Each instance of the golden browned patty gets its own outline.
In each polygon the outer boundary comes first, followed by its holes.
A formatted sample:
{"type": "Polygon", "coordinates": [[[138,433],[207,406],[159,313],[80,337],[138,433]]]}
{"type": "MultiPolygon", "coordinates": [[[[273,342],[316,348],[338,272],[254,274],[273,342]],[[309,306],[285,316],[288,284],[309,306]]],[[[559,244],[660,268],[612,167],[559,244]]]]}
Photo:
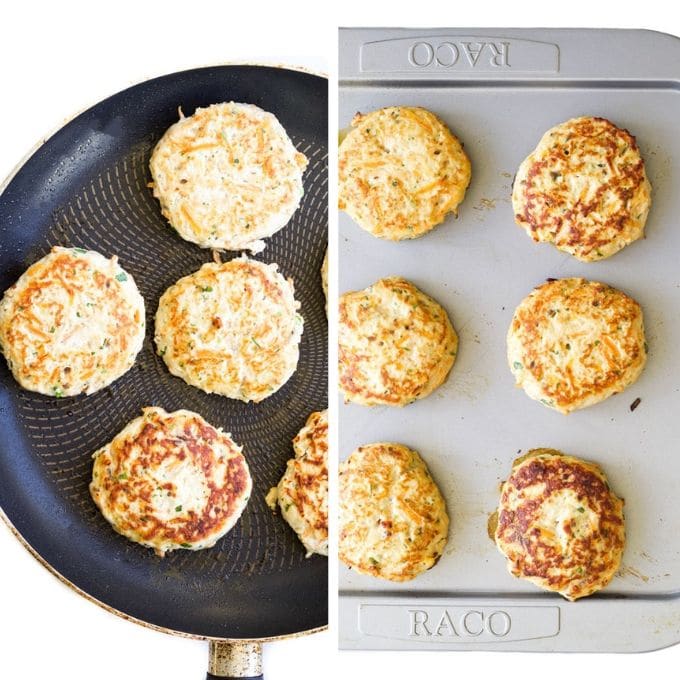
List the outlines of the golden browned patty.
{"type": "Polygon", "coordinates": [[[352,121],[352,128],[341,143],[338,154],[339,190],[339,207],[347,212],[358,225],[375,236],[390,240],[412,239],[421,236],[443,221],[448,213],[455,213],[465,194],[471,175],[471,166],[460,142],[437,116],[423,108],[415,107],[392,106],[363,115],[358,113],[352,121]]]}
{"type": "Polygon", "coordinates": [[[514,462],[510,477],[502,486],[495,536],[496,545],[506,557],[508,569],[513,575],[527,580],[542,588],[558,592],[569,600],[585,597],[605,587],[611,580],[619,568],[625,543],[623,503],[610,489],[605,475],[596,464],[565,455],[553,449],[534,449],[514,462]]]}
{"type": "Polygon", "coordinates": [[[196,272],[183,278],[166,290],[160,299],[155,321],[155,340],[158,350],[172,374],[182,378],[189,384],[205,391],[244,401],[261,401],[275,392],[287,382],[296,369],[299,356],[299,344],[303,330],[303,319],[298,312],[299,302],[295,300],[293,282],[284,278],[275,264],[268,264],[242,257],[223,263],[206,263],[196,272]]]}
{"type": "Polygon", "coordinates": [[[507,358],[517,384],[532,398],[563,413],[593,405],[623,390],[637,380],[645,364],[647,355],[642,310],[637,302],[622,292],[605,284],[578,278],[551,280],[536,288],[516,309],[507,335],[507,358]]]}
{"type": "Polygon", "coordinates": [[[56,397],[62,397],[93,393],[112,383],[130,369],[142,347],[145,334],[145,304],[131,275],[121,268],[115,255],[109,259],[98,253],[78,248],[54,247],[50,253],[28,268],[15,284],[6,291],[0,303],[0,347],[16,380],[25,389],[56,397]]]}
{"type": "Polygon", "coordinates": [[[368,406],[381,405],[401,406],[425,397],[444,382],[454,363],[457,350],[458,338],[446,312],[440,305],[405,279],[398,277],[387,277],[361,291],[344,293],[339,299],[339,385],[345,400],[368,406]]]}
{"type": "Polygon", "coordinates": [[[278,504],[282,515],[296,533],[307,550],[307,556],[316,553],[328,556],[328,411],[324,411],[312,413],[293,441],[295,457],[289,460],[284,474],[277,487],[272,488],[267,497],[268,504],[273,508],[278,504]]]}
{"type": "Polygon", "coordinates": [[[229,435],[210,425],[198,414],[185,410],[168,413],[157,407],[143,408],[143,415],[130,422],[112,441],[94,454],[93,475],[90,490],[93,499],[107,520],[117,532],[133,541],[154,549],[161,558],[166,552],[180,548],[195,550],[211,547],[234,526],[248,502],[252,485],[248,467],[240,447],[235,444],[229,435]]]}
{"type": "Polygon", "coordinates": [[[308,162],[304,155],[299,153],[275,116],[251,104],[228,102],[197,109],[191,117],[183,117],[168,129],[155,148],[150,161],[154,196],[159,199],[162,212],[181,237],[202,247],[258,252],[264,248],[263,238],[270,236],[287,224],[303,196],[302,175],[308,162]]]}
{"type": "Polygon", "coordinates": [[[447,541],[449,521],[444,500],[419,453],[401,444],[383,442],[360,447],[339,465],[339,560],[360,573],[398,582],[410,580],[434,566],[441,556],[447,541]]]}
{"type": "Polygon", "coordinates": [[[626,130],[617,127],[605,118],[579,117],[567,121],[547,131],[536,148],[521,164],[514,182],[512,200],[516,221],[534,241],[547,242],[583,261],[589,262],[611,256],[630,243],[642,237],[651,202],[651,188],[635,138],[626,130]]]}

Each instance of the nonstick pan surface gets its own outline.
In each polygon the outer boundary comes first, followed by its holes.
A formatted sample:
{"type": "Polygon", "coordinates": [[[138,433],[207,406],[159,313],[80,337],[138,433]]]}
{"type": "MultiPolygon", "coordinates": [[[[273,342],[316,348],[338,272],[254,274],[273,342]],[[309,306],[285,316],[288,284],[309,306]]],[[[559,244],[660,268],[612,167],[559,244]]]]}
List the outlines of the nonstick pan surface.
{"type": "MultiPolygon", "coordinates": [[[[46,566],[99,604],[147,625],[191,636],[234,639],[271,638],[312,630],[327,625],[327,559],[317,556],[306,558],[304,548],[287,524],[265,506],[265,494],[279,479],[292,452],[291,441],[311,411],[327,407],[327,324],[319,273],[327,241],[327,79],[306,73],[267,66],[213,66],[172,74],[142,83],[110,97],[81,114],[46,141],[15,174],[0,196],[0,290],[8,288],[28,266],[57,245],[80,247],[118,256],[122,266],[133,275],[147,306],[145,345],[131,371],[95,395],[54,399],[20,389],[1,358],[0,364],[0,506],[16,532],[46,566]],[[212,253],[184,241],[169,227],[149,189],[148,159],[157,140],[177,118],[179,105],[187,116],[198,107],[229,100],[255,104],[277,116],[298,149],[311,160],[304,176],[304,199],[289,225],[269,239],[258,260],[277,263],[282,274],[293,279],[305,324],[297,372],[279,391],[259,404],[247,404],[204,393],[171,376],[153,346],[153,320],[160,295],[170,285],[212,259],[212,253]],[[223,427],[243,447],[255,482],[251,500],[236,527],[212,549],[195,552],[178,550],[162,558],[116,534],[95,508],[88,491],[94,451],[108,441],[147,405],[195,410],[214,425],[223,427]]],[[[225,260],[239,255],[225,252],[225,260]]]]}

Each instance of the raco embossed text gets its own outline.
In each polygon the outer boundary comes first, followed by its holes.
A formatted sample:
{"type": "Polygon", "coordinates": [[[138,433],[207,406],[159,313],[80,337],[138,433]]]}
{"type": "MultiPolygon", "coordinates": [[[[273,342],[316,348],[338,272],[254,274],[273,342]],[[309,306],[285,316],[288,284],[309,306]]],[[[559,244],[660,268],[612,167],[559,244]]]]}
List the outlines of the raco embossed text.
{"type": "Polygon", "coordinates": [[[359,605],[359,627],[363,635],[426,644],[448,645],[452,644],[473,645],[480,643],[501,643],[557,636],[560,630],[560,607],[523,605],[491,606],[471,603],[466,605],[450,604],[434,604],[423,602],[417,605],[364,603],[359,605]]]}
{"type": "Polygon", "coordinates": [[[510,42],[491,42],[481,41],[477,42],[463,41],[458,42],[450,41],[433,42],[419,41],[412,44],[408,52],[408,60],[414,67],[425,67],[435,65],[439,67],[450,68],[462,60],[472,68],[476,67],[481,58],[487,66],[502,68],[510,68],[509,55],[510,42]]]}
{"type": "Polygon", "coordinates": [[[559,49],[556,44],[534,40],[528,40],[515,37],[446,34],[408,37],[398,37],[366,42],[360,45],[359,73],[377,73],[384,78],[393,73],[427,74],[428,78],[448,78],[453,72],[462,77],[475,77],[481,74],[501,74],[505,77],[528,73],[556,73],[559,69],[559,49]]]}
{"type": "Polygon", "coordinates": [[[442,609],[433,616],[424,609],[409,609],[409,637],[436,637],[469,637],[490,636],[494,638],[501,638],[507,636],[510,631],[512,623],[510,615],[506,611],[496,610],[488,613],[481,610],[472,609],[461,613],[442,609]]]}

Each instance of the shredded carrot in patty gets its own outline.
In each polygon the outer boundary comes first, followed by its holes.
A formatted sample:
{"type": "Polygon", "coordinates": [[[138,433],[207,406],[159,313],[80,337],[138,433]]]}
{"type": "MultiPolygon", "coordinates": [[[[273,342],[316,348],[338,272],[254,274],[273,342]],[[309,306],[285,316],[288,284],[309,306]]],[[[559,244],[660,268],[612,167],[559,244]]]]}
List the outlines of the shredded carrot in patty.
{"type": "Polygon", "coordinates": [[[402,108],[401,111],[402,116],[406,117],[413,121],[427,131],[430,136],[434,134],[432,129],[430,125],[420,116],[414,113],[407,108],[402,108]]]}
{"type": "Polygon", "coordinates": [[[266,174],[270,177],[274,177],[274,169],[272,161],[273,156],[268,156],[263,165],[264,170],[266,174]]]}
{"type": "Polygon", "coordinates": [[[201,229],[195,221],[184,204],[181,208],[182,213],[189,223],[194,231],[197,233],[201,233],[201,229]]]}
{"type": "Polygon", "coordinates": [[[215,143],[206,143],[188,147],[186,147],[181,150],[181,154],[186,154],[191,153],[197,151],[213,148],[220,146],[219,144],[215,143]]]}
{"type": "Polygon", "coordinates": [[[616,356],[620,355],[619,349],[613,341],[607,336],[603,336],[602,340],[605,346],[616,356]]]}

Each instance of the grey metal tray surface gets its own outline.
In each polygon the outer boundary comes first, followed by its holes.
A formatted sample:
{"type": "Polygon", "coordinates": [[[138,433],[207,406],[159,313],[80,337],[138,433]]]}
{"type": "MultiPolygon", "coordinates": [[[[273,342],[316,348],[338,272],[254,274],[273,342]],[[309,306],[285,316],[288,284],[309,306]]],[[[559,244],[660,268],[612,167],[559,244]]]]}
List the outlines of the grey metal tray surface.
{"type": "Polygon", "coordinates": [[[460,336],[459,355],[447,382],[427,398],[401,409],[339,404],[341,459],[359,445],[382,440],[399,441],[421,452],[446,499],[452,525],[445,554],[432,570],[403,585],[361,576],[340,565],[339,635],[341,649],[456,649],[570,651],[643,651],[680,642],[680,514],[677,501],[680,477],[680,369],[676,341],[680,334],[680,192],[676,186],[680,171],[680,39],[649,31],[510,29],[340,29],[340,66],[339,125],[346,128],[354,114],[389,105],[419,105],[437,113],[463,142],[472,162],[472,181],[459,213],[420,239],[395,243],[376,239],[358,227],[344,212],[339,217],[340,292],[360,289],[387,275],[403,275],[446,307],[460,336]],[[601,463],[617,493],[625,498],[627,544],[620,572],[603,592],[573,604],[509,575],[503,558],[487,535],[487,519],[498,503],[498,488],[519,453],[543,445],[601,463]],[[630,130],[638,140],[654,192],[645,238],[603,262],[584,264],[548,245],[534,244],[514,222],[510,199],[512,179],[517,167],[549,127],[577,115],[601,115],[630,130]],[[505,336],[516,304],[548,277],[580,276],[606,282],[632,295],[643,307],[649,346],[648,364],[636,385],[600,404],[564,417],[518,391],[505,359],[505,336]]]}

